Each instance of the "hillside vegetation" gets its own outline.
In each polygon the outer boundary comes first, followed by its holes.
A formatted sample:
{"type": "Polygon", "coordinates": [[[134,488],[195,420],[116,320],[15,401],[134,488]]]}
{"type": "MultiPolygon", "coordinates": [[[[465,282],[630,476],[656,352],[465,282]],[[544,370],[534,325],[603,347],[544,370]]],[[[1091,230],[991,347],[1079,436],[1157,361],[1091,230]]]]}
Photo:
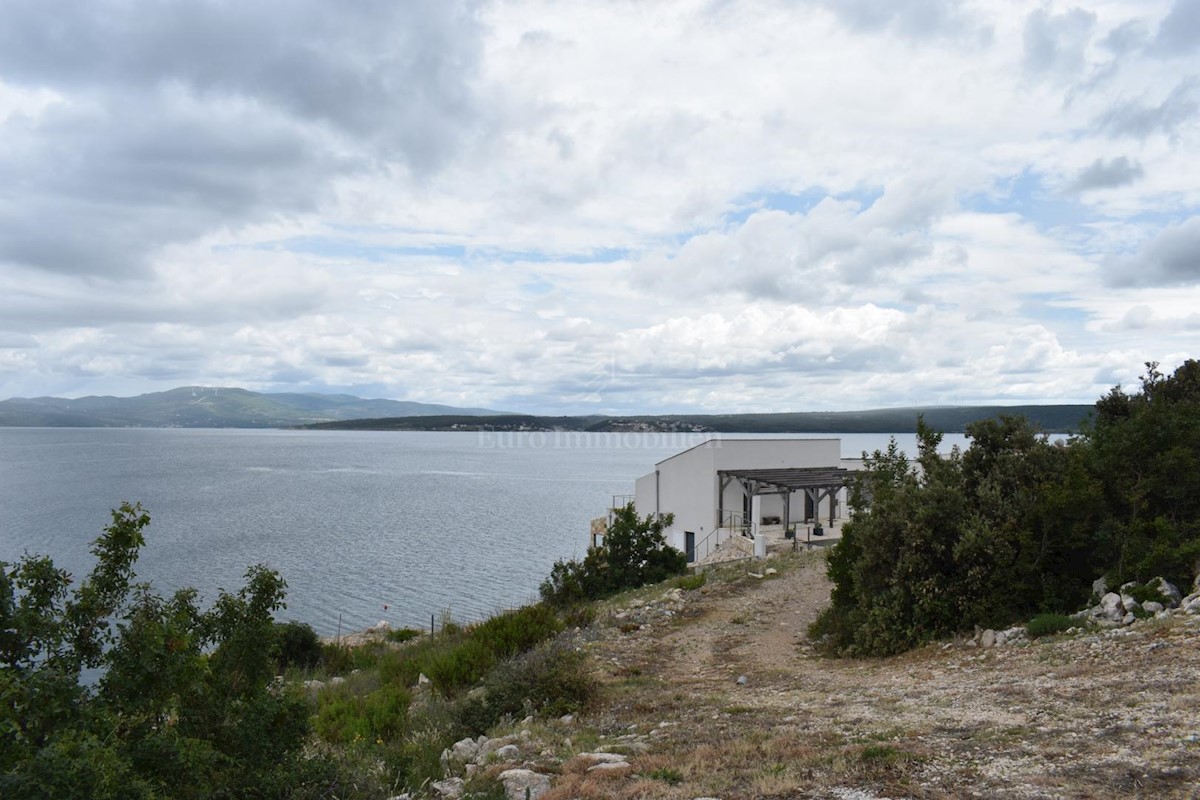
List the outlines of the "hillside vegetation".
{"type": "Polygon", "coordinates": [[[1151,363],[1139,391],[1129,395],[1118,386],[1097,402],[1095,419],[1067,444],[1050,442],[1023,419],[1007,417],[968,425],[969,449],[946,457],[938,456],[939,435],[922,426],[914,465],[894,447],[868,458],[850,503],[855,510],[830,561],[830,576],[835,582],[832,605],[813,630],[835,650],[852,654],[887,655],[978,625],[996,627],[1040,612],[1075,612],[1093,592],[1093,580],[1102,576],[1109,588],[1160,578],[1187,587],[1200,566],[1200,362],[1191,360],[1166,377],[1151,363]]]}
{"type": "Polygon", "coordinates": [[[677,414],[642,416],[554,416],[512,415],[494,416],[440,415],[363,419],[308,425],[312,429],[353,430],[442,430],[511,432],[532,431],[606,433],[610,432],[731,433],[909,433],[917,431],[917,418],[923,418],[927,426],[943,432],[962,432],[969,423],[1005,414],[1024,417],[1042,430],[1063,433],[1076,431],[1094,408],[1084,405],[1025,405],[1019,406],[913,407],[847,412],[801,412],[758,414],[699,415],[677,414]]]}
{"type": "Polygon", "coordinates": [[[446,617],[437,633],[379,628],[346,642],[321,643],[307,625],[276,622],[286,590],[282,577],[260,566],[246,571],[246,586],[203,609],[193,589],[164,598],[134,578],[149,516],[138,506],[122,505],[93,548],[97,566],[78,583],[44,557],[27,556],[0,569],[0,796],[27,798],[267,798],[377,800],[394,797],[565,800],[807,797],[822,800],[1092,797],[1194,798],[1200,654],[1200,363],[1190,360],[1168,377],[1152,366],[1132,395],[1117,387],[1096,404],[1095,420],[1068,444],[1051,443],[1023,419],[1002,418],[969,425],[970,448],[938,457],[938,434],[922,425],[915,464],[893,447],[870,456],[856,486],[854,514],[828,553],[788,552],[686,576],[680,554],[664,546],[663,520],[639,519],[631,506],[619,512],[603,547],[555,565],[539,602],[466,627],[446,617]],[[1075,612],[1112,586],[1098,608],[1122,618],[1075,612]]]}
{"type": "Polygon", "coordinates": [[[403,401],[362,399],[354,396],[313,393],[258,393],[239,388],[207,387],[182,387],[176,389],[130,397],[92,396],[72,399],[51,397],[17,398],[0,401],[0,426],[49,427],[128,427],[245,428],[284,427],[327,421],[400,414],[410,416],[451,413],[461,415],[498,413],[484,409],[471,409],[403,401]]]}

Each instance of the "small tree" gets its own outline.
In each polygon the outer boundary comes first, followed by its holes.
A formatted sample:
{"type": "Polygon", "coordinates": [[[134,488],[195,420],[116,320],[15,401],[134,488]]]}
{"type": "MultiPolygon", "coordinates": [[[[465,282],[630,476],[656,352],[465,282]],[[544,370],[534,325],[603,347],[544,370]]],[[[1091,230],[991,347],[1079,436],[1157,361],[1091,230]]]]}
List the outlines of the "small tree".
{"type": "Polygon", "coordinates": [[[247,570],[245,587],[234,595],[222,592],[211,611],[200,610],[194,589],[180,590],[167,600],[153,593],[147,584],[133,586],[134,566],[150,516],[138,505],[122,504],[92,549],[98,564],[73,592],[70,577],[47,558],[27,556],[14,565],[0,563],[0,796],[30,798],[174,798],[283,796],[302,782],[307,770],[299,755],[308,731],[308,710],[303,698],[273,685],[272,614],[283,606],[285,584],[277,574],[258,565],[247,570]],[[100,670],[98,683],[86,685],[84,670],[100,670]]]}
{"type": "Polygon", "coordinates": [[[640,520],[631,502],[614,512],[613,522],[606,532],[603,546],[590,548],[582,561],[560,560],[555,563],[550,576],[541,584],[540,591],[544,601],[561,606],[604,597],[623,590],[661,581],[671,576],[683,573],[687,568],[686,555],[666,543],[663,530],[674,521],[671,515],[656,519],[650,515],[640,520]]]}

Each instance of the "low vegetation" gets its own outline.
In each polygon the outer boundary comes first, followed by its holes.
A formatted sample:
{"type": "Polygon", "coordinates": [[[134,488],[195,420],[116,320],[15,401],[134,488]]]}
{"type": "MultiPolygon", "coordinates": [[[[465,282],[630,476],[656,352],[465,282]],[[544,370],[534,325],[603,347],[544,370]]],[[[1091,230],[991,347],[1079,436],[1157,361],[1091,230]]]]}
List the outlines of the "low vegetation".
{"type": "Polygon", "coordinates": [[[941,436],[924,425],[919,426],[917,459],[912,463],[893,445],[868,457],[853,493],[854,512],[829,560],[829,574],[835,585],[831,606],[811,629],[836,653],[885,656],[978,625],[997,628],[1038,614],[1075,612],[1089,599],[1095,577],[1106,576],[1109,587],[1161,577],[1188,586],[1200,563],[1200,362],[1188,361],[1169,377],[1150,364],[1139,393],[1126,394],[1119,386],[1097,402],[1094,418],[1068,444],[1052,443],[1022,418],[1004,417],[968,425],[969,449],[943,457],[936,452],[941,436]]]}
{"type": "Polygon", "coordinates": [[[540,592],[544,602],[559,607],[575,605],[608,597],[623,590],[661,581],[687,571],[687,562],[684,554],[666,543],[663,531],[672,524],[672,516],[639,518],[631,503],[613,512],[613,519],[606,532],[603,547],[590,547],[583,560],[560,560],[555,563],[549,577],[541,584],[540,592]]]}
{"type": "MultiPolygon", "coordinates": [[[[555,567],[560,581],[545,602],[503,612],[475,625],[459,625],[448,619],[436,636],[405,628],[356,648],[323,643],[306,623],[273,621],[284,605],[285,582],[263,566],[249,569],[241,592],[221,595],[211,609],[200,609],[195,591],[187,588],[166,599],[134,580],[134,568],[150,516],[138,505],[125,504],[93,547],[97,567],[78,587],[47,558],[29,556],[0,570],[0,796],[28,798],[372,798],[420,788],[441,777],[440,752],[459,738],[481,735],[503,721],[533,715],[555,717],[584,709],[595,694],[582,653],[558,635],[567,627],[587,626],[596,610],[574,602],[663,579],[684,571],[683,555],[664,545],[661,522],[638,521],[631,507],[621,511],[605,548],[591,551],[585,564],[555,567]]],[[[482,777],[475,781],[478,796],[493,795],[499,788],[482,777]]]]}

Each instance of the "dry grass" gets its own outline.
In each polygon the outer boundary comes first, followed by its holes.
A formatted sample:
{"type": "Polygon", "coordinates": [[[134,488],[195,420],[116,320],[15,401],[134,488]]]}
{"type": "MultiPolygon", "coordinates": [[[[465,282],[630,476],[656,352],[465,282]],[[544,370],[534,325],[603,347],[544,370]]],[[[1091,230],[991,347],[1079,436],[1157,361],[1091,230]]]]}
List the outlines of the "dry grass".
{"type": "Polygon", "coordinates": [[[603,688],[603,704],[589,720],[598,746],[632,754],[629,775],[599,775],[569,761],[548,800],[603,798],[832,798],[831,789],[855,789],[891,798],[1060,798],[1152,797],[1168,799],[1199,798],[1200,765],[1200,619],[1143,623],[1129,635],[1090,634],[1042,639],[1031,645],[982,650],[959,643],[931,646],[886,660],[828,660],[805,645],[806,626],[827,601],[829,588],[819,559],[805,556],[772,560],[781,573],[776,581],[749,578],[745,564],[724,565],[680,602],[661,601],[663,587],[642,590],[636,599],[643,605],[616,621],[622,600],[615,600],[590,647],[603,688]],[[620,633],[617,624],[640,624],[633,633],[620,633]]]}

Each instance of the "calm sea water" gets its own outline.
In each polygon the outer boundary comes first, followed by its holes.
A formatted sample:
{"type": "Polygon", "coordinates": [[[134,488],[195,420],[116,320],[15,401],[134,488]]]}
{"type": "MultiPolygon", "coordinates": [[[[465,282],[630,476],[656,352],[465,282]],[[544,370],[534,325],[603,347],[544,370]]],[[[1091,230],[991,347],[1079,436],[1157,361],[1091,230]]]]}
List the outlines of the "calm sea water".
{"type": "MultiPolygon", "coordinates": [[[[589,435],[130,429],[0,429],[0,561],[11,562],[25,552],[47,554],[78,578],[92,567],[88,546],[110,520],[109,511],[125,500],[142,502],[152,517],[137,575],[164,593],[192,585],[210,602],[219,588],[238,590],[247,565],[264,562],[288,580],[288,608],[281,617],[308,622],[323,634],[362,628],[384,618],[394,625],[428,625],[430,615],[449,608],[456,619],[470,620],[532,599],[555,559],[583,555],[590,518],[603,515],[613,495],[632,494],[635,477],[650,472],[657,461],[704,440],[705,436],[638,434],[589,435]]],[[[887,446],[887,435],[842,435],[844,457],[887,446]]],[[[901,447],[912,449],[913,435],[897,435],[901,447]]],[[[963,442],[962,436],[946,436],[945,446],[963,442]]]]}

